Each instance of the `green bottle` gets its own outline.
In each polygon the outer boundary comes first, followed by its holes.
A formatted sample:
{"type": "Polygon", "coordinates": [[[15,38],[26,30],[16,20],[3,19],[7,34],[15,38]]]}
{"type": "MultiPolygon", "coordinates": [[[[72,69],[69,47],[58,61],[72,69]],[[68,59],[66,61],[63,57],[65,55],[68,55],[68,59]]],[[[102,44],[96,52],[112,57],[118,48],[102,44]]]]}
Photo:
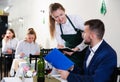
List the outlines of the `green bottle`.
{"type": "Polygon", "coordinates": [[[44,71],[45,67],[45,62],[43,58],[43,52],[41,50],[40,55],[37,65],[37,82],[45,82],[45,75],[44,71]]]}

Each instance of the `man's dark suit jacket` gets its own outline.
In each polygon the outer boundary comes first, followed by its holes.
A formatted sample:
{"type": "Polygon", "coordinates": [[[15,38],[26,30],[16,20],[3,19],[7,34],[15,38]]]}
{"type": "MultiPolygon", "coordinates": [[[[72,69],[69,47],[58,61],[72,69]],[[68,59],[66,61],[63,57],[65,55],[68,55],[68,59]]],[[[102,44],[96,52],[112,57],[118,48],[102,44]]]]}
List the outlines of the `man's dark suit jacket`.
{"type": "Polygon", "coordinates": [[[71,72],[70,73],[67,79],[68,82],[110,82],[111,76],[113,72],[115,67],[117,67],[117,57],[116,53],[109,44],[107,44],[103,39],[103,41],[96,51],[88,67],[86,67],[86,61],[88,57],[88,55],[86,52],[86,57],[84,63],[84,74],[81,74],[80,70],[78,69],[80,68],[74,67],[74,70],[71,72]]]}

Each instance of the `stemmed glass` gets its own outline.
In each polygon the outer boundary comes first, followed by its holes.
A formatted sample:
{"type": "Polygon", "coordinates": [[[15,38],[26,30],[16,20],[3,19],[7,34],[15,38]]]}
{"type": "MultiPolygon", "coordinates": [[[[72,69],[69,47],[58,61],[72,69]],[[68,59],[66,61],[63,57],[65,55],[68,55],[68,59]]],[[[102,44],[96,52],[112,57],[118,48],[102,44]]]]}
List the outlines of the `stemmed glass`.
{"type": "Polygon", "coordinates": [[[46,61],[45,64],[45,74],[47,77],[49,81],[50,78],[50,74],[53,68],[53,67],[50,63],[46,61]]]}

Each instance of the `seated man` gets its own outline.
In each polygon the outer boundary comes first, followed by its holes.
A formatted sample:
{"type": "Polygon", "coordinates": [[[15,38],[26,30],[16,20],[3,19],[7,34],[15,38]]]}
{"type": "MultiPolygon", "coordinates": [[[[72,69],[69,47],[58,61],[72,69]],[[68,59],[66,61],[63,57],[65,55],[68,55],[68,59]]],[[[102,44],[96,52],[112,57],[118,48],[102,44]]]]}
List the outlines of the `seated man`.
{"type": "Polygon", "coordinates": [[[103,41],[103,37],[105,30],[104,25],[102,21],[97,19],[93,19],[93,20],[86,21],[85,24],[85,29],[83,35],[84,41],[85,39],[85,43],[89,45],[89,48],[84,61],[84,74],[81,74],[81,73],[78,67],[74,66],[69,73],[69,71],[60,70],[58,71],[61,75],[61,78],[66,79],[67,79],[68,82],[111,82],[111,77],[115,67],[117,66],[117,57],[116,53],[112,47],[104,40],[103,41]]]}

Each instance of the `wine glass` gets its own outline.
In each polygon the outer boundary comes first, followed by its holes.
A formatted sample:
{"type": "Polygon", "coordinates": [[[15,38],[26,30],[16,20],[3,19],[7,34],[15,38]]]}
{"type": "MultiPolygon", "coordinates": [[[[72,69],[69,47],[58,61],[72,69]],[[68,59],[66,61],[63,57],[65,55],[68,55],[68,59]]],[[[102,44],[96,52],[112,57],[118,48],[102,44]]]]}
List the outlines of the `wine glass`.
{"type": "Polygon", "coordinates": [[[53,67],[50,63],[46,61],[45,64],[45,74],[48,78],[49,80],[50,78],[50,74],[53,68],[53,67]]]}

